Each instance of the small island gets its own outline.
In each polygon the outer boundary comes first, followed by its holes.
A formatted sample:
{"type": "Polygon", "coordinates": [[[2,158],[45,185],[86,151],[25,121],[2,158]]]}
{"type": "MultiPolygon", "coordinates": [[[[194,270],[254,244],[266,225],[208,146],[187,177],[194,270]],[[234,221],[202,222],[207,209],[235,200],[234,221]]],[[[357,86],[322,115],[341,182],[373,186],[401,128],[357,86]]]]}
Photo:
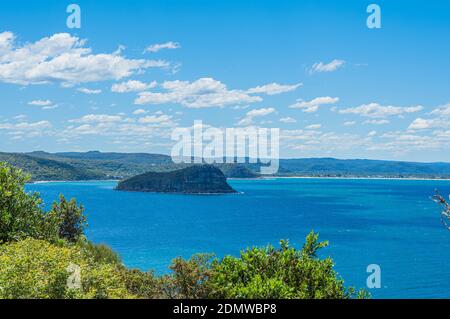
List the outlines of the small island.
{"type": "Polygon", "coordinates": [[[216,194],[237,193],[228,183],[225,176],[221,170],[211,165],[194,165],[182,169],[166,172],[149,172],[142,174],[120,181],[115,190],[125,191],[144,192],[178,193],[187,194],[216,194]]]}

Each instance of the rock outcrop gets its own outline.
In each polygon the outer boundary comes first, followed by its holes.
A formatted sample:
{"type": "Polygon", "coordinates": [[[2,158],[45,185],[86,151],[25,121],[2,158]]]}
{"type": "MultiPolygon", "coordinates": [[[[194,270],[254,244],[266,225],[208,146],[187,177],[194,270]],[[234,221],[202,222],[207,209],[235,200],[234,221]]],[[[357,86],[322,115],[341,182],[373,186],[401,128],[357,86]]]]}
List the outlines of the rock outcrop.
{"type": "Polygon", "coordinates": [[[194,165],[189,167],[169,172],[149,172],[132,177],[119,182],[115,190],[127,191],[146,192],[180,193],[189,194],[214,194],[235,193],[236,191],[227,183],[226,178],[220,169],[210,165],[194,165]]]}

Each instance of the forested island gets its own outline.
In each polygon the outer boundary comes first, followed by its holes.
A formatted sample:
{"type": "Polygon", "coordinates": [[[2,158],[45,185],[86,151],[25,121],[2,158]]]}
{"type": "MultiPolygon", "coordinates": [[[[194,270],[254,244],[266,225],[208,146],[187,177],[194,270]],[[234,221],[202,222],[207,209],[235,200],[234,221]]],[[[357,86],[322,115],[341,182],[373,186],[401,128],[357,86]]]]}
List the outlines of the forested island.
{"type": "Polygon", "coordinates": [[[168,172],[149,172],[132,177],[119,182],[115,190],[126,191],[151,192],[173,193],[196,194],[218,194],[233,193],[237,192],[227,183],[226,177],[220,169],[211,165],[196,165],[168,172]]]}

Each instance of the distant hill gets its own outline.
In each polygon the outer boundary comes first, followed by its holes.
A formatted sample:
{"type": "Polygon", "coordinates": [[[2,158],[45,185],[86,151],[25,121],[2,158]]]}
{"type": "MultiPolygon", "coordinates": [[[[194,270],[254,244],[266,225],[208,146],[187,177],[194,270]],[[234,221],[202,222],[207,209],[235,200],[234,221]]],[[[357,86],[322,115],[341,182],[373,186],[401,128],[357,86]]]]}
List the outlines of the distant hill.
{"type": "Polygon", "coordinates": [[[337,177],[341,176],[370,177],[396,177],[400,178],[405,177],[440,178],[450,178],[450,163],[427,163],[377,160],[355,159],[344,160],[331,158],[306,158],[304,159],[284,159],[280,160],[280,165],[283,169],[283,175],[325,176],[333,176],[337,177]]]}
{"type": "MultiPolygon", "coordinates": [[[[177,164],[173,163],[170,156],[158,154],[136,153],[105,153],[97,151],[83,152],[72,152],[50,153],[40,151],[27,153],[0,153],[0,161],[6,161],[21,168],[32,175],[33,180],[79,180],[102,179],[122,179],[149,172],[167,172],[191,166],[194,164],[177,164]]],[[[276,176],[306,176],[329,177],[389,177],[402,178],[406,177],[427,178],[450,178],[450,163],[428,163],[355,159],[344,160],[331,158],[302,158],[300,159],[280,159],[279,164],[279,170],[276,176]]],[[[252,178],[259,177],[260,164],[251,163],[241,164],[223,163],[225,164],[214,164],[229,178],[252,178]]]]}
{"type": "Polygon", "coordinates": [[[191,194],[208,194],[233,193],[237,192],[227,183],[225,176],[220,169],[211,165],[195,165],[169,172],[149,172],[132,177],[119,182],[116,188],[117,190],[126,191],[151,192],[178,193],[191,194]]]}
{"type": "Polygon", "coordinates": [[[6,162],[21,169],[25,172],[31,175],[32,181],[43,180],[92,180],[105,179],[106,175],[98,172],[83,168],[75,167],[67,163],[41,158],[37,158],[23,154],[11,153],[0,153],[0,162],[6,162]]]}
{"type": "MultiPolygon", "coordinates": [[[[158,154],[136,153],[105,153],[97,151],[83,152],[72,152],[50,153],[39,151],[37,152],[31,152],[26,154],[33,157],[48,159],[65,163],[77,168],[92,171],[112,179],[122,179],[144,173],[149,171],[160,172],[166,172],[187,167],[194,164],[177,164],[173,163],[171,157],[167,155],[158,154]]],[[[259,175],[243,165],[237,164],[215,164],[227,177],[240,178],[249,178],[258,177],[259,175]]]]}
{"type": "Polygon", "coordinates": [[[159,165],[164,164],[172,164],[172,160],[170,156],[166,155],[159,154],[139,153],[124,153],[108,152],[90,151],[88,152],[66,152],[54,153],[53,155],[60,157],[73,159],[84,160],[95,160],[112,161],[130,164],[155,164],[159,165]]]}

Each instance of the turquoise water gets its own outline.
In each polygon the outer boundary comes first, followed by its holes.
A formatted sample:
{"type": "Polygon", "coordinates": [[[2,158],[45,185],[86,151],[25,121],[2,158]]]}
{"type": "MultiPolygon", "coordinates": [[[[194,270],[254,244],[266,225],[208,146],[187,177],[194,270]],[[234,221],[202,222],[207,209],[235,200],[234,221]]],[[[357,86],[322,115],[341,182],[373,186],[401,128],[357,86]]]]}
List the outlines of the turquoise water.
{"type": "Polygon", "coordinates": [[[380,264],[382,288],[369,290],[375,298],[427,298],[450,297],[450,233],[440,223],[440,210],[429,198],[437,188],[444,194],[450,194],[450,181],[371,180],[329,179],[275,179],[270,180],[233,180],[229,183],[242,194],[222,195],[181,195],[120,192],[112,190],[116,182],[57,182],[28,185],[27,189],[40,192],[47,206],[62,193],[83,203],[86,209],[89,225],[87,236],[96,243],[106,243],[119,252],[127,266],[166,272],[171,259],[178,256],[188,257],[197,252],[215,252],[219,257],[228,254],[238,255],[240,249],[254,245],[277,244],[280,239],[289,239],[292,244],[300,248],[307,233],[312,229],[320,232],[321,239],[330,241],[330,246],[323,251],[323,255],[331,256],[335,261],[337,270],[349,286],[365,287],[367,275],[366,268],[368,264],[380,264]]]}

